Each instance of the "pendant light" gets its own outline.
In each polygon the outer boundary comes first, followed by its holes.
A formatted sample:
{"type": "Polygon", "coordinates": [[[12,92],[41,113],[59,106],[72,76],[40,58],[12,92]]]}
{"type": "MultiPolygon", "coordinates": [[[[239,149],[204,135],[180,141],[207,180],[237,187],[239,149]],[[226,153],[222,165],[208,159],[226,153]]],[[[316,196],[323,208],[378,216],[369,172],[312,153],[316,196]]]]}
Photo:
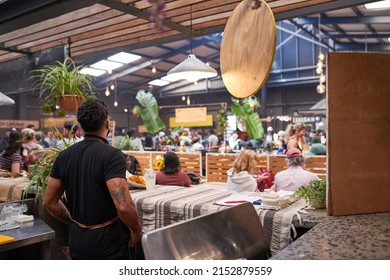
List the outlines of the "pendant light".
{"type": "Polygon", "coordinates": [[[0,92],[0,105],[11,105],[15,104],[15,101],[4,94],[0,92]]]}
{"type": "Polygon", "coordinates": [[[192,46],[192,5],[190,5],[190,33],[191,51],[191,55],[190,53],[187,59],[186,59],[178,65],[171,69],[167,74],[167,76],[177,79],[185,79],[191,82],[195,82],[201,79],[209,78],[214,77],[218,75],[217,71],[208,65],[204,63],[198,59],[196,57],[193,53],[192,46]]]}

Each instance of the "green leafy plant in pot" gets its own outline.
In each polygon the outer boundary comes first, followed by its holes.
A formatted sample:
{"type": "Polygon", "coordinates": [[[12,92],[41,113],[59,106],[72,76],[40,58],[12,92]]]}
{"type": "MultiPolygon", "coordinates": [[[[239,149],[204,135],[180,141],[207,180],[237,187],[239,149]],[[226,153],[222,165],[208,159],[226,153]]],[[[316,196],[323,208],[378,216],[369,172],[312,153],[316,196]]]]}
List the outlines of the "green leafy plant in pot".
{"type": "Polygon", "coordinates": [[[95,98],[93,92],[92,77],[89,75],[83,74],[82,71],[85,67],[81,65],[77,67],[71,58],[66,58],[63,63],[58,61],[53,65],[46,65],[42,69],[32,70],[33,76],[30,78],[37,79],[34,83],[34,89],[39,89],[39,95],[42,105],[42,111],[47,113],[56,112],[63,116],[65,112],[76,112],[81,103],[90,98],[95,98]],[[60,109],[55,106],[58,104],[60,109]]]}
{"type": "Polygon", "coordinates": [[[299,188],[294,192],[294,196],[302,198],[306,201],[306,203],[313,207],[318,209],[325,208],[326,206],[326,178],[324,178],[320,180],[314,180],[310,181],[309,185],[305,186],[302,186],[299,188]]]}

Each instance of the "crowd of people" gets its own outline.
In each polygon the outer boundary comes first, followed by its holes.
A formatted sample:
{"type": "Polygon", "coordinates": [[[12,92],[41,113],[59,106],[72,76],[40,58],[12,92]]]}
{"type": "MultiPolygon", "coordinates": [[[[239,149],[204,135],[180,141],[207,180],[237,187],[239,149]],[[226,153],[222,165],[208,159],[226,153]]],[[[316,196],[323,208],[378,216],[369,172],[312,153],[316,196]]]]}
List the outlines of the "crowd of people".
{"type": "MultiPolygon", "coordinates": [[[[21,175],[34,160],[34,154],[48,147],[66,148],[59,154],[54,163],[48,182],[44,200],[44,207],[56,218],[69,226],[69,248],[72,259],[130,259],[129,248],[139,242],[142,232],[135,205],[128,190],[127,177],[133,175],[142,175],[141,167],[136,157],[129,155],[110,145],[106,138],[110,132],[110,119],[107,106],[102,100],[89,100],[82,104],[77,113],[77,122],[65,122],[61,136],[49,131],[45,134],[41,131],[35,131],[32,126],[20,130],[10,129],[0,143],[0,168],[21,175]],[[66,203],[61,199],[66,191],[66,203]]],[[[257,167],[259,146],[276,154],[285,154],[288,168],[276,174],[270,190],[277,191],[293,191],[313,180],[319,180],[317,175],[305,170],[305,155],[326,154],[326,142],[324,132],[320,130],[310,132],[309,137],[305,123],[296,123],[277,133],[269,126],[263,139],[251,140],[245,132],[240,139],[238,131],[234,131],[225,143],[223,136],[217,136],[211,128],[205,137],[200,130],[188,130],[161,132],[155,137],[145,133],[138,144],[146,148],[161,150],[170,143],[183,147],[191,146],[201,150],[212,150],[224,145],[240,152],[234,160],[233,167],[227,171],[226,189],[238,192],[248,191],[253,192],[262,191],[258,188],[260,183],[274,177],[268,172],[258,174],[257,167]]],[[[163,168],[156,173],[156,184],[191,187],[191,177],[181,169],[179,158],[174,151],[167,151],[164,155],[163,168]]],[[[133,137],[134,131],[130,131],[129,136],[133,137]]]]}
{"type": "Polygon", "coordinates": [[[45,148],[52,147],[56,147],[63,148],[69,144],[72,144],[82,140],[83,138],[82,132],[79,128],[76,122],[70,122],[72,121],[64,123],[63,131],[59,133],[54,133],[50,130],[45,133],[43,131],[35,130],[33,125],[29,125],[21,130],[14,128],[9,129],[1,140],[0,145],[0,168],[4,170],[12,172],[15,176],[20,175],[28,171],[28,166],[36,162],[42,154],[45,148]]]}

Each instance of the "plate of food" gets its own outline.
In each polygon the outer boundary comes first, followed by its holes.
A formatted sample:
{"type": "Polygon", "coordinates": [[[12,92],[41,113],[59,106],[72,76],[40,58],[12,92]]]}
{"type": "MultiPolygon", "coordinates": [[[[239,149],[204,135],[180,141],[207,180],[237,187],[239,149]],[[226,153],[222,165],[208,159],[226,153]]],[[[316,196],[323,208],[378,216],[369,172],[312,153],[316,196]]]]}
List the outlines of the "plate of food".
{"type": "Polygon", "coordinates": [[[143,176],[133,175],[132,175],[127,178],[127,180],[128,184],[133,187],[142,188],[146,188],[146,184],[145,180],[143,176]]]}

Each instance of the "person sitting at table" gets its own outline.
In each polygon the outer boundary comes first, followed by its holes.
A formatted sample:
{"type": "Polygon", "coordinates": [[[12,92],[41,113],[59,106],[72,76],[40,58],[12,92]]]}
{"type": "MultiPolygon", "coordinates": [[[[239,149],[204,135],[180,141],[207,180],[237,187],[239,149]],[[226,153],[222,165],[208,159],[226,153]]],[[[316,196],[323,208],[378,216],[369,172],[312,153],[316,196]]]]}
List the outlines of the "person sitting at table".
{"type": "Polygon", "coordinates": [[[124,154],[124,155],[126,162],[126,178],[127,178],[132,175],[140,175],[140,171],[141,169],[140,165],[138,161],[134,156],[126,154],[124,154]]]}
{"type": "Polygon", "coordinates": [[[167,152],[164,156],[164,166],[162,170],[156,173],[156,185],[174,185],[179,186],[190,187],[191,183],[190,179],[185,172],[181,171],[179,159],[177,155],[173,152],[167,152]]]}
{"type": "Polygon", "coordinates": [[[319,180],[319,177],[315,174],[304,169],[305,161],[301,151],[297,148],[292,148],[287,151],[286,155],[286,159],[288,164],[288,169],[277,173],[274,180],[274,185],[270,188],[277,192],[281,190],[290,191],[294,191],[303,186],[308,185],[310,181],[315,180],[319,180]]]}
{"type": "Polygon", "coordinates": [[[255,175],[256,170],[256,166],[258,159],[256,152],[252,150],[243,150],[236,158],[233,164],[233,168],[229,169],[227,172],[228,177],[227,182],[227,190],[232,190],[238,192],[247,191],[251,191],[253,192],[258,191],[257,186],[258,181],[261,181],[268,178],[269,174],[265,173],[260,175],[255,175]]]}
{"type": "Polygon", "coordinates": [[[12,130],[9,134],[8,143],[6,147],[2,153],[0,153],[0,167],[1,169],[9,171],[16,174],[21,174],[22,167],[23,167],[22,163],[22,159],[20,151],[22,146],[21,139],[21,135],[17,132],[12,130]]]}

